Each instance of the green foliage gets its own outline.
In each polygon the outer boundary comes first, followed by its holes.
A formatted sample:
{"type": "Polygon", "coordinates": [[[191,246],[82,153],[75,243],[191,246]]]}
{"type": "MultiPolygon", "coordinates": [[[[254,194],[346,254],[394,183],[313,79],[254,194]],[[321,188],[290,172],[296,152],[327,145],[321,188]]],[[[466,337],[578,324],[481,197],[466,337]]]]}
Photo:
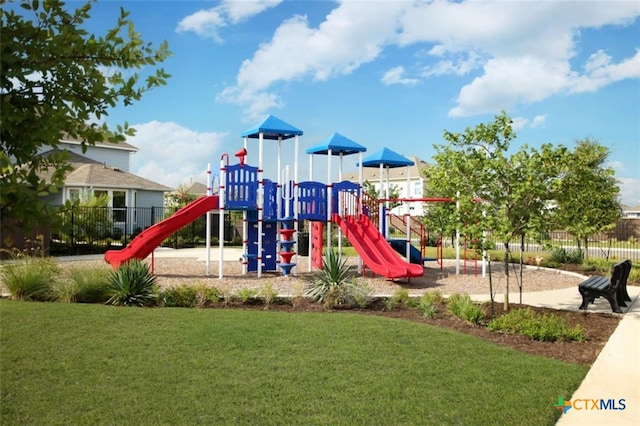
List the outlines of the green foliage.
{"type": "Polygon", "coordinates": [[[365,282],[353,281],[351,287],[352,292],[353,300],[356,306],[360,308],[365,308],[370,304],[373,299],[373,288],[365,282]]]}
{"type": "Polygon", "coordinates": [[[264,304],[266,309],[277,299],[278,293],[276,289],[274,288],[272,283],[269,281],[264,284],[260,290],[259,295],[262,299],[264,304]]]}
{"type": "Polygon", "coordinates": [[[479,325],[484,319],[486,315],[484,309],[479,305],[473,302],[468,294],[463,295],[455,293],[450,296],[447,302],[448,310],[454,315],[474,325],[479,325]]]}
{"type": "Polygon", "coordinates": [[[66,279],[61,280],[56,289],[58,294],[58,301],[82,303],[105,303],[109,298],[108,294],[110,270],[105,268],[75,266],[69,270],[66,275],[66,279]]]}
{"type": "Polygon", "coordinates": [[[49,258],[24,256],[16,259],[11,263],[3,264],[0,268],[0,276],[12,299],[21,300],[44,301],[51,301],[55,299],[54,282],[59,272],[59,268],[53,260],[49,258]]]}
{"type": "Polygon", "coordinates": [[[159,300],[161,305],[167,307],[194,307],[197,303],[197,295],[196,288],[187,284],[180,284],[182,285],[167,288],[160,291],[159,300]]]}
{"type": "Polygon", "coordinates": [[[207,306],[210,303],[215,303],[219,302],[221,297],[220,293],[216,287],[209,286],[204,283],[197,283],[194,287],[196,294],[196,307],[202,308],[207,306]]]}
{"type": "Polygon", "coordinates": [[[112,272],[109,278],[109,294],[111,296],[107,302],[108,304],[124,306],[143,306],[152,305],[156,300],[155,287],[156,277],[150,271],[148,264],[140,260],[135,259],[122,264],[117,270],[112,272]]]}
{"type": "Polygon", "coordinates": [[[567,255],[567,250],[562,247],[555,247],[557,248],[553,248],[550,254],[549,259],[551,261],[558,264],[562,264],[566,263],[567,255]]]}
{"type": "MultiPolygon", "coordinates": [[[[374,183],[367,180],[363,181],[363,189],[362,187],[363,194],[367,195],[371,200],[376,200],[387,198],[386,193],[385,194],[386,189],[377,190],[374,183]]],[[[393,199],[400,198],[400,190],[397,185],[390,185],[389,190],[389,194],[388,198],[393,199]]],[[[401,204],[400,202],[389,202],[389,208],[393,208],[401,204]]]]}
{"type": "Polygon", "coordinates": [[[394,299],[398,304],[402,304],[406,306],[411,307],[412,304],[408,289],[401,288],[394,291],[390,299],[394,299]]]}
{"type": "Polygon", "coordinates": [[[246,304],[252,299],[253,299],[259,294],[259,290],[250,288],[241,288],[236,294],[237,298],[243,303],[246,304]]]}
{"type": "Polygon", "coordinates": [[[419,300],[417,308],[419,309],[426,318],[433,318],[438,311],[438,306],[443,303],[443,295],[439,292],[427,292],[422,295],[419,300]]]}
{"type": "Polygon", "coordinates": [[[330,295],[330,305],[334,302],[342,300],[349,292],[342,287],[347,287],[352,278],[349,267],[345,259],[340,257],[336,250],[331,250],[323,259],[323,266],[322,270],[307,279],[304,292],[305,297],[308,297],[317,302],[325,303],[330,295]]]}
{"type": "Polygon", "coordinates": [[[425,304],[438,305],[443,303],[444,299],[443,295],[440,291],[436,291],[434,292],[427,292],[422,295],[420,299],[419,304],[425,304]]]}
{"type": "Polygon", "coordinates": [[[45,224],[55,217],[55,209],[47,204],[41,197],[57,192],[70,169],[67,152],[56,151],[63,137],[79,140],[83,150],[99,141],[118,142],[134,132],[126,123],[111,131],[105,123],[110,109],[120,104],[126,106],[140,100],[146,91],[165,84],[169,75],[160,68],[140,82],[140,75],[132,70],[152,67],[164,61],[171,54],[165,41],[156,49],[149,43],[144,42],[129,19],[129,13],[122,9],[114,27],[106,30],[104,34],[89,34],[86,29],[92,6],[92,0],[73,10],[59,0],[37,1],[22,0],[19,7],[2,7],[0,14],[2,33],[0,112],[2,125],[0,131],[0,214],[5,224],[10,218],[27,230],[37,223],[45,224]],[[49,155],[38,155],[49,148],[49,155]]]}
{"type": "Polygon", "coordinates": [[[579,244],[583,240],[586,248],[589,237],[614,228],[620,216],[621,208],[617,198],[619,191],[614,169],[607,166],[610,150],[594,139],[586,138],[576,142],[575,149],[563,164],[563,175],[556,198],[555,223],[559,228],[564,229],[577,238],[579,244]]]}
{"type": "Polygon", "coordinates": [[[586,331],[579,325],[572,328],[568,328],[564,320],[558,316],[553,314],[540,314],[536,313],[530,308],[514,309],[490,321],[487,326],[490,330],[508,333],[519,333],[539,341],[573,340],[582,342],[586,340],[586,331]]]}
{"type": "Polygon", "coordinates": [[[552,249],[548,260],[555,264],[582,264],[584,260],[584,253],[582,249],[577,249],[569,251],[561,247],[557,247],[552,249]]]}
{"type": "MultiPolygon", "coordinates": [[[[516,138],[511,118],[504,111],[491,122],[480,124],[461,133],[443,132],[448,145],[436,145],[435,165],[424,171],[429,184],[430,195],[455,198],[460,208],[448,211],[450,217],[440,220],[446,228],[445,234],[452,235],[459,228],[468,239],[476,241],[475,249],[479,251],[491,248],[482,238],[483,232],[489,229],[497,241],[503,242],[505,249],[505,267],[510,261],[510,242],[517,241],[525,235],[534,235],[550,227],[551,211],[547,208],[556,197],[561,177],[562,167],[568,154],[566,147],[544,144],[538,149],[531,148],[524,144],[514,153],[511,149],[511,142],[516,138]]],[[[505,268],[506,279],[504,304],[508,309],[509,280],[508,269],[505,268]]],[[[442,208],[440,213],[448,213],[442,208]]]]}

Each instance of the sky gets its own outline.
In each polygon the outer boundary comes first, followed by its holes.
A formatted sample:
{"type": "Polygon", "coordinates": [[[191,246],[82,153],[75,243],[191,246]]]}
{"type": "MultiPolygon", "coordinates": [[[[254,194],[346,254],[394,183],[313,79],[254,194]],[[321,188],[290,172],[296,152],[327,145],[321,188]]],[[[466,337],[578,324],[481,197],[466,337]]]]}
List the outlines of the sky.
{"type": "MultiPolygon", "coordinates": [[[[132,173],[172,187],[205,181],[208,163],[216,170],[224,153],[231,156],[243,146],[242,132],[255,126],[270,114],[300,129],[299,180],[309,179],[309,158],[304,152],[336,132],[368,148],[365,156],[386,147],[406,157],[416,156],[431,164],[436,144],[444,144],[443,131],[459,132],[493,120],[503,109],[512,119],[518,137],[511,143],[514,151],[525,145],[536,148],[545,142],[574,148],[576,141],[591,137],[610,149],[609,164],[620,183],[622,204],[640,206],[640,3],[636,1],[410,1],[406,0],[314,1],[133,1],[100,0],[93,8],[92,17],[84,26],[91,32],[102,35],[115,24],[120,6],[131,12],[130,17],[144,40],[157,46],[165,39],[174,55],[161,65],[171,76],[167,85],[147,92],[137,104],[112,110],[106,122],[112,126],[128,121],[138,132],[127,141],[140,149],[132,158],[132,173]]],[[[276,178],[277,142],[265,141],[264,176],[276,178]]],[[[326,156],[313,159],[313,180],[328,180],[326,156]]],[[[282,144],[282,165],[295,165],[293,141],[282,144]]],[[[258,166],[258,142],[249,140],[247,163],[258,166]]],[[[343,158],[343,172],[356,172],[356,155],[343,158]]],[[[337,163],[334,159],[331,174],[337,181],[337,163]]]]}

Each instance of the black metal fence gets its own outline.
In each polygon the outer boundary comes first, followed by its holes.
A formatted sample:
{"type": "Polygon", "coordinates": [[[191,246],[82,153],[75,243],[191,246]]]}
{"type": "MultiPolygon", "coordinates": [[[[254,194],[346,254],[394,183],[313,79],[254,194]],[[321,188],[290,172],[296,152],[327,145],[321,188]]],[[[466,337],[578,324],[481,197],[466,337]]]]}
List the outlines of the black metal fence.
{"type": "MultiPolygon", "coordinates": [[[[103,253],[108,250],[122,248],[145,229],[173,215],[179,209],[160,207],[135,208],[87,207],[77,206],[60,214],[59,226],[51,232],[49,248],[50,255],[70,255],[103,253]]],[[[166,238],[161,245],[174,248],[183,248],[204,245],[206,241],[206,215],[203,215],[166,238]]],[[[224,242],[232,242],[238,238],[231,215],[228,213],[224,215],[224,242]]],[[[220,214],[211,214],[211,240],[217,244],[218,240],[220,214]]]]}
{"type": "MultiPolygon", "coordinates": [[[[566,231],[556,231],[539,235],[535,238],[528,237],[523,240],[511,241],[510,245],[511,251],[518,252],[522,246],[524,253],[548,253],[560,248],[570,253],[579,250],[583,251],[583,256],[592,259],[602,259],[615,260],[630,259],[635,263],[640,262],[640,240],[639,236],[640,226],[640,220],[637,227],[631,223],[634,219],[620,219],[627,222],[618,225],[615,229],[589,238],[587,242],[581,241],[579,245],[577,239],[566,231]]],[[[490,232],[484,237],[497,249],[504,249],[504,244],[493,237],[490,232]]],[[[443,238],[443,244],[447,247],[455,247],[455,237],[443,238]]],[[[463,245],[473,246],[473,241],[465,241],[461,235],[463,245]]]]}

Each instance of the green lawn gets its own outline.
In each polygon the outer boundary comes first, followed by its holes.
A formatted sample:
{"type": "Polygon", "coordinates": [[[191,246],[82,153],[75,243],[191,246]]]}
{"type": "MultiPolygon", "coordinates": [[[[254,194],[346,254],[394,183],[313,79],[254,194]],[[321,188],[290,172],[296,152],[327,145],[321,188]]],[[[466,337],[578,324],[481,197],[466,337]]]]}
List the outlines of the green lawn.
{"type": "Polygon", "coordinates": [[[282,424],[383,425],[394,424],[537,425],[554,424],[560,413],[554,407],[559,397],[570,398],[589,368],[516,352],[472,337],[421,324],[373,316],[345,313],[291,313],[226,309],[126,308],[95,305],[1,301],[1,424],[282,424]]]}

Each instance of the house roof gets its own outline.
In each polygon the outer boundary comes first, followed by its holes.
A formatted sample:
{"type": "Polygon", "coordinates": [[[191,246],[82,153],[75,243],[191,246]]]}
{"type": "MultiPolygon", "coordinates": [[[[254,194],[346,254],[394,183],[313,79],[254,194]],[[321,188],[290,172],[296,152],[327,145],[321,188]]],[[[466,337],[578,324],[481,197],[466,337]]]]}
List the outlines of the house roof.
{"type": "MultiPolygon", "coordinates": [[[[107,147],[113,149],[117,149],[129,151],[133,152],[137,152],[138,148],[128,143],[123,141],[115,143],[111,142],[99,141],[95,142],[94,146],[99,147],[107,147]]],[[[74,145],[80,145],[82,142],[81,138],[73,137],[66,135],[62,138],[62,142],[74,145]]]]}
{"type": "Polygon", "coordinates": [[[241,136],[251,138],[259,138],[260,133],[262,133],[264,139],[278,140],[279,138],[286,139],[291,138],[297,135],[302,135],[303,131],[291,125],[272,115],[269,115],[262,123],[242,133],[241,136]]]}
{"type": "Polygon", "coordinates": [[[187,189],[188,192],[195,195],[206,195],[207,193],[207,185],[203,184],[199,182],[193,182],[187,189]]]}
{"type": "MultiPolygon", "coordinates": [[[[124,188],[167,192],[173,189],[166,186],[136,175],[121,170],[93,160],[83,156],[67,151],[69,155],[68,163],[74,169],[66,175],[65,186],[124,188]]],[[[53,173],[53,170],[47,170],[38,174],[40,177],[49,181],[53,173]]],[[[52,150],[41,155],[51,155],[56,150],[52,150]]]]}
{"type": "Polygon", "coordinates": [[[333,133],[332,135],[318,144],[305,150],[307,154],[316,154],[327,155],[330,149],[333,155],[345,154],[348,155],[361,152],[366,152],[366,147],[363,146],[353,141],[338,133],[333,133]]]}
{"type": "MultiPolygon", "coordinates": [[[[415,179],[423,177],[422,170],[427,169],[430,165],[417,157],[408,157],[414,164],[408,167],[397,167],[388,169],[389,176],[389,180],[401,180],[406,181],[407,175],[410,174],[410,179],[415,179]]],[[[380,172],[379,168],[369,167],[363,167],[363,181],[369,181],[374,183],[380,180],[380,172]]],[[[358,171],[350,173],[343,174],[343,179],[355,182],[358,181],[358,171]]],[[[383,178],[386,178],[387,168],[383,172],[383,178]]]]}

